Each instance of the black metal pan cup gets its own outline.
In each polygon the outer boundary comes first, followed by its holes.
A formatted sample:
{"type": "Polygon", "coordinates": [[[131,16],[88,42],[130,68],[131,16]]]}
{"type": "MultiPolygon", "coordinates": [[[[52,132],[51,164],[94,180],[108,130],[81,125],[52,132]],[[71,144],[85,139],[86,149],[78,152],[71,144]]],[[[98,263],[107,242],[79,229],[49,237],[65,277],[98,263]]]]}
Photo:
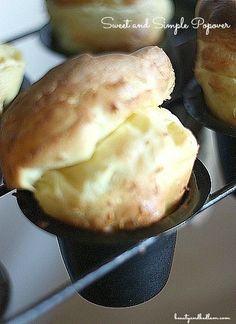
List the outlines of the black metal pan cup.
{"type": "MultiPolygon", "coordinates": [[[[127,307],[136,305],[144,302],[157,295],[163,288],[166,284],[171,270],[176,240],[176,231],[168,235],[161,235],[157,240],[148,250],[136,255],[118,268],[81,292],[82,297],[91,302],[100,305],[110,307],[127,307]]],[[[74,239],[58,238],[59,244],[64,261],[69,274],[72,281],[76,281],[80,277],[103,263],[104,261],[112,258],[131,248],[134,245],[125,243],[106,245],[96,245],[88,243],[77,243],[74,239]]]]}
{"type": "Polygon", "coordinates": [[[103,233],[84,230],[65,224],[46,215],[40,208],[30,192],[24,191],[17,191],[16,195],[19,207],[29,220],[39,227],[51,233],[57,235],[61,251],[67,268],[72,280],[73,281],[98,267],[102,264],[116,255],[120,255],[123,251],[128,249],[135,244],[150,237],[156,237],[158,238],[151,248],[135,256],[119,268],[82,291],[81,295],[88,300],[97,304],[112,307],[125,307],[139,304],[157,295],[164,287],[168,279],[171,269],[175,245],[177,228],[193,217],[196,211],[202,207],[210,192],[211,185],[209,175],[207,171],[201,162],[197,159],[189,184],[189,189],[184,196],[177,210],[157,223],[142,229],[131,231],[119,231],[112,233],[103,233]]]}

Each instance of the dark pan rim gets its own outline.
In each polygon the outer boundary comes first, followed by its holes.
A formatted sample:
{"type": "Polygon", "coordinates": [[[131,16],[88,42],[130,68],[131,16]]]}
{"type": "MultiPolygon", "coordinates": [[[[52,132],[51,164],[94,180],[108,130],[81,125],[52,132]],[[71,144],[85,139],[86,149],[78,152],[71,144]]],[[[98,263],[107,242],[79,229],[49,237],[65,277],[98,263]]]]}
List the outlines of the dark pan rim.
{"type": "Polygon", "coordinates": [[[196,160],[191,178],[189,184],[189,191],[186,192],[178,209],[168,216],[167,216],[151,226],[140,229],[127,231],[117,231],[105,233],[82,229],[68,224],[64,223],[49,216],[42,211],[34,198],[32,193],[24,190],[18,190],[15,195],[19,206],[24,215],[34,224],[38,227],[61,238],[72,238],[78,241],[86,243],[87,242],[97,244],[111,244],[123,242],[126,243],[135,243],[142,240],[162,234],[177,230],[179,226],[184,224],[188,220],[192,218],[195,212],[201,208],[209,195],[211,187],[211,182],[208,172],[202,163],[198,160],[196,160]]]}

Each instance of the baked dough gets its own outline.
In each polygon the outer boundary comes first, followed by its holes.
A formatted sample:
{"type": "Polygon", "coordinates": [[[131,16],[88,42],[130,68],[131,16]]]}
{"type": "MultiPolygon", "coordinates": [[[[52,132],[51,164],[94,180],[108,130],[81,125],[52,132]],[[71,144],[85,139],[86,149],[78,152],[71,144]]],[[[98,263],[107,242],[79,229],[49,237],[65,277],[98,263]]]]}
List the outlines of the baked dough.
{"type": "Polygon", "coordinates": [[[74,54],[83,51],[95,52],[114,51],[125,51],[130,52],[145,46],[158,44],[162,38],[163,34],[163,30],[154,24],[152,20],[162,16],[167,23],[173,15],[173,5],[171,0],[95,0],[78,0],[48,0],[46,1],[53,33],[60,48],[69,53],[74,54]],[[124,24],[127,19],[130,21],[128,28],[110,28],[110,24],[124,24]],[[136,28],[132,25],[145,24],[147,21],[150,27],[136,28]]]}
{"type": "Polygon", "coordinates": [[[135,112],[109,136],[99,143],[91,159],[66,168],[46,172],[35,185],[35,195],[40,204],[46,212],[64,221],[87,228],[98,230],[110,231],[116,229],[131,229],[152,224],[171,212],[177,205],[186,189],[197,151],[197,145],[196,141],[189,131],[183,127],[175,116],[165,109],[155,108],[146,108],[135,112]]]}
{"type": "Polygon", "coordinates": [[[130,229],[150,225],[169,213],[178,203],[186,189],[198,149],[196,140],[190,131],[183,127],[177,118],[165,109],[157,108],[165,100],[169,98],[174,86],[174,72],[171,64],[165,53],[157,47],[148,47],[132,54],[114,54],[99,56],[84,55],[70,60],[55,68],[23,94],[18,97],[3,116],[0,126],[0,163],[8,186],[32,190],[42,209],[52,216],[81,227],[104,231],[122,229],[130,229]]]}
{"type": "Polygon", "coordinates": [[[24,73],[24,69],[25,65],[22,55],[16,48],[11,45],[4,44],[0,44],[0,115],[4,105],[6,105],[14,99],[18,92],[22,82],[24,73]]]}
{"type": "Polygon", "coordinates": [[[133,112],[141,107],[144,109],[151,106],[156,107],[162,104],[164,100],[169,98],[174,86],[175,77],[170,60],[162,50],[156,47],[150,47],[131,54],[114,54],[99,56],[93,56],[86,54],[69,60],[53,69],[27,91],[19,95],[4,115],[0,127],[0,148],[1,164],[8,186],[12,187],[30,189],[36,180],[48,170],[69,166],[90,159],[98,143],[112,132],[130,116],[133,112]]]}
{"type": "Polygon", "coordinates": [[[204,1],[199,1],[197,9],[196,16],[204,18],[205,23],[223,25],[226,23],[232,27],[224,29],[222,28],[211,29],[209,35],[206,34],[206,30],[200,28],[198,32],[198,51],[195,72],[196,77],[203,90],[207,104],[211,112],[219,119],[231,125],[236,126],[236,0],[230,0],[224,1],[202,0],[204,1]]]}

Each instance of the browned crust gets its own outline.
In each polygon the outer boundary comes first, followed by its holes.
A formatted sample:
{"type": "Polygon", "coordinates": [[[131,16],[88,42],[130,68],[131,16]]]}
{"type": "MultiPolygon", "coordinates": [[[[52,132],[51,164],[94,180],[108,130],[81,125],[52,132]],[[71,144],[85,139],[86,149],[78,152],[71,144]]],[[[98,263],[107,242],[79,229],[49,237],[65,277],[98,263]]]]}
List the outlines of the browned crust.
{"type": "Polygon", "coordinates": [[[199,39],[212,44],[213,46],[217,43],[221,43],[222,47],[223,45],[225,49],[234,52],[236,52],[236,30],[230,29],[225,30],[221,29],[219,29],[211,30],[209,35],[206,34],[206,31],[200,28],[199,31],[199,39]]]}
{"type": "Polygon", "coordinates": [[[225,44],[221,42],[222,43],[217,43],[218,45],[214,44],[214,42],[199,42],[197,68],[200,68],[210,72],[216,73],[229,77],[236,78],[236,55],[234,51],[225,49],[225,44]]]}
{"type": "Polygon", "coordinates": [[[111,132],[131,114],[137,109],[144,108],[151,105],[157,106],[170,96],[174,85],[174,73],[170,62],[166,54],[157,47],[148,47],[131,55],[123,54],[114,54],[99,56],[83,55],[72,59],[53,69],[27,91],[19,96],[17,98],[3,116],[0,125],[0,164],[8,186],[29,189],[31,184],[47,170],[68,166],[90,158],[96,143],[106,136],[111,132]],[[41,173],[31,181],[32,171],[41,173]],[[103,124],[99,126],[101,119],[103,124]]]}

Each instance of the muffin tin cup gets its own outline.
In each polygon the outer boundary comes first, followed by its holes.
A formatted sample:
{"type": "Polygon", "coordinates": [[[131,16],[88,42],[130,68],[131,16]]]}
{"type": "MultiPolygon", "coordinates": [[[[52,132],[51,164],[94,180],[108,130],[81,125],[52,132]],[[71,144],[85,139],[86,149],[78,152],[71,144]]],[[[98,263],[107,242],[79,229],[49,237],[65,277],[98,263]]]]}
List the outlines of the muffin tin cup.
{"type": "MultiPolygon", "coordinates": [[[[137,305],[145,302],[158,295],[160,291],[164,288],[168,280],[171,270],[175,247],[177,231],[177,227],[172,223],[173,227],[159,235],[148,251],[144,251],[142,254],[138,254],[124,264],[82,291],[80,295],[88,301],[96,304],[108,307],[128,307],[137,305]]],[[[116,243],[95,245],[89,242],[85,243],[75,238],[58,238],[60,248],[65,265],[73,283],[92,269],[96,269],[100,265],[127,250],[131,248],[134,244],[122,244],[121,240],[116,243]]],[[[209,194],[210,190],[210,179],[208,173],[201,163],[197,161],[194,169],[198,190],[191,199],[195,207],[190,203],[189,208],[193,213],[203,205],[209,194]],[[201,195],[197,195],[201,189],[201,195]]],[[[190,184],[190,190],[192,189],[190,184]]]]}
{"type": "MultiPolygon", "coordinates": [[[[176,232],[171,233],[173,234],[160,236],[154,244],[146,252],[136,255],[118,268],[82,291],[81,296],[90,302],[107,307],[130,307],[147,301],[158,294],[162,290],[166,284],[170,274],[176,241],[176,232]]],[[[81,244],[72,239],[58,239],[63,259],[71,279],[73,283],[92,269],[94,269],[106,260],[108,260],[118,255],[132,247],[130,244],[116,244],[99,246],[91,244],[81,244]]]]}
{"type": "MultiPolygon", "coordinates": [[[[171,229],[162,235],[158,236],[156,240],[149,249],[149,251],[138,254],[115,270],[82,291],[80,295],[88,301],[96,304],[108,307],[127,307],[134,306],[147,301],[156,296],[165,286],[168,280],[171,270],[175,247],[177,230],[171,229]]],[[[72,281],[75,282],[80,278],[93,269],[95,269],[105,262],[130,249],[134,245],[117,243],[95,245],[92,243],[81,243],[79,238],[62,238],[58,238],[59,245],[65,265],[72,281]]],[[[210,187],[210,181],[201,164],[197,163],[195,170],[198,179],[197,183],[202,192],[205,192],[198,201],[197,210],[202,205],[209,193],[210,187]]]]}

